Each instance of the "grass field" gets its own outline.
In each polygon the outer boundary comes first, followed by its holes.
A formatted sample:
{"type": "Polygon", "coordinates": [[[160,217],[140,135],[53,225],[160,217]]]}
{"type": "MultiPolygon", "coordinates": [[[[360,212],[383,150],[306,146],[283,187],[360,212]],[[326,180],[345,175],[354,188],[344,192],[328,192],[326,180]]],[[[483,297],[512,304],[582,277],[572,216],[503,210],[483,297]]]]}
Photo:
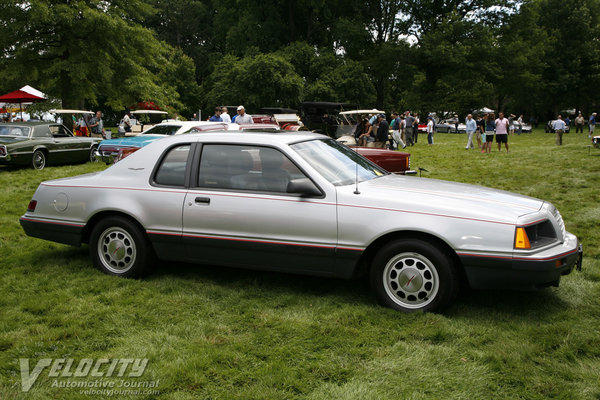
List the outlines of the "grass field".
{"type": "MultiPolygon", "coordinates": [[[[377,306],[364,281],[343,281],[202,266],[163,265],[144,280],[125,280],[104,275],[92,267],[87,247],[75,248],[25,237],[18,222],[40,181],[104,169],[102,164],[51,167],[41,171],[0,168],[0,256],[0,399],[24,398],[45,399],[106,398],[110,395],[86,394],[79,388],[56,387],[70,378],[52,376],[47,367],[27,394],[22,391],[19,359],[30,359],[29,371],[42,359],[99,359],[148,358],[144,374],[132,382],[159,381],[154,393],[115,395],[111,398],[228,399],[546,399],[600,399],[600,149],[589,149],[587,135],[565,134],[563,147],[554,146],[554,135],[540,132],[509,137],[511,153],[465,151],[466,135],[436,134],[434,146],[427,146],[424,134],[412,148],[412,166],[429,170],[423,176],[484,185],[549,200],[561,211],[568,230],[580,237],[584,246],[583,270],[562,278],[561,287],[532,292],[465,292],[445,314],[403,314],[377,306]]],[[[122,378],[114,376],[97,379],[118,385],[122,378]]]]}

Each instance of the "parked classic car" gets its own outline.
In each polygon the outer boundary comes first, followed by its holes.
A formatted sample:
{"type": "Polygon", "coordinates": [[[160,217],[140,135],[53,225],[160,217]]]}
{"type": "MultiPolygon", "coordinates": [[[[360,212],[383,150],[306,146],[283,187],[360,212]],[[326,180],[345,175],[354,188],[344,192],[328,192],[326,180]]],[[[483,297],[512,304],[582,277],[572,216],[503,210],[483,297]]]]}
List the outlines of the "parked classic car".
{"type": "Polygon", "coordinates": [[[16,123],[0,123],[0,164],[9,165],[30,165],[35,169],[41,170],[47,165],[91,161],[96,161],[96,148],[102,139],[100,138],[74,136],[71,131],[62,124],[42,122],[20,122],[16,123]]]}
{"type": "Polygon", "coordinates": [[[155,140],[164,138],[168,136],[181,134],[189,131],[194,128],[201,126],[211,126],[222,131],[227,129],[227,124],[204,121],[184,121],[172,120],[168,122],[162,122],[153,126],[141,134],[136,136],[130,136],[121,138],[105,140],[98,147],[96,155],[99,159],[108,164],[112,163],[126,157],[140,148],[145,146],[155,140]]]}
{"type": "Polygon", "coordinates": [[[442,120],[436,123],[435,126],[435,131],[437,132],[452,133],[458,133],[456,130],[456,125],[457,119],[445,119],[447,120],[442,120]]]}
{"type": "MultiPolygon", "coordinates": [[[[524,133],[530,133],[532,132],[532,128],[531,124],[523,122],[521,125],[521,132],[524,133]]],[[[518,122],[517,120],[513,120],[512,123],[512,128],[516,133],[518,130],[518,122]]]]}
{"type": "Polygon", "coordinates": [[[270,133],[210,133],[178,135],[154,142],[102,172],[40,183],[19,223],[29,236],[77,246],[88,243],[93,264],[105,273],[125,277],[141,276],[147,273],[155,258],[165,263],[178,261],[268,270],[340,278],[367,277],[380,303],[401,311],[439,310],[452,302],[462,282],[476,289],[499,287],[530,289],[559,284],[561,277],[580,264],[582,252],[577,237],[566,231],[559,211],[551,204],[537,199],[478,186],[390,174],[343,145],[327,137],[310,132],[270,133]]]}
{"type": "MultiPolygon", "coordinates": [[[[546,125],[545,128],[545,133],[555,133],[555,131],[553,127],[553,124],[555,120],[549,120],[546,125]]],[[[566,125],[565,133],[569,133],[570,131],[570,125],[566,125]]]]}

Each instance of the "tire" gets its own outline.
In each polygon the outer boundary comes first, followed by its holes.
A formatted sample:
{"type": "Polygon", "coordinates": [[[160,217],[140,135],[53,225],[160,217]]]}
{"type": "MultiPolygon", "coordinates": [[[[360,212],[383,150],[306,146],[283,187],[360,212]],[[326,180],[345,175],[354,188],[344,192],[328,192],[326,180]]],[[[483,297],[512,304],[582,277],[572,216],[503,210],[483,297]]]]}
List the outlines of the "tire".
{"type": "Polygon", "coordinates": [[[147,237],[134,223],[127,219],[120,217],[109,217],[100,221],[92,230],[89,244],[91,257],[95,267],[107,274],[129,278],[140,277],[147,273],[153,260],[153,250],[147,237]]]}
{"type": "Polygon", "coordinates": [[[46,155],[44,151],[37,149],[39,150],[35,150],[32,156],[32,167],[37,170],[43,170],[46,165],[47,159],[46,155]]]}
{"type": "Polygon", "coordinates": [[[450,255],[425,241],[417,239],[400,239],[389,243],[379,250],[373,260],[370,271],[371,287],[378,301],[381,305],[405,312],[428,311],[439,311],[451,304],[455,298],[459,287],[458,276],[450,255]]]}
{"type": "Polygon", "coordinates": [[[97,150],[97,146],[92,146],[90,150],[89,157],[89,161],[93,163],[98,162],[98,159],[95,153],[97,150]]]}

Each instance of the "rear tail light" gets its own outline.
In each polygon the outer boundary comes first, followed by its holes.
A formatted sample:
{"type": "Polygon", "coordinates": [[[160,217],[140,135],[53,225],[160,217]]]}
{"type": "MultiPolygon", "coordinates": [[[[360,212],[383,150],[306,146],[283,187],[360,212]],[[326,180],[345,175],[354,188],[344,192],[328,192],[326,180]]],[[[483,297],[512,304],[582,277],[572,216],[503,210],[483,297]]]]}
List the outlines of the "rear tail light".
{"type": "Polygon", "coordinates": [[[126,147],[128,148],[123,148],[119,149],[115,162],[119,161],[125,158],[133,153],[140,149],[137,147],[126,147]]]}
{"type": "Polygon", "coordinates": [[[37,204],[37,201],[35,200],[31,200],[28,206],[27,211],[30,212],[34,212],[36,208],[37,204]]]}

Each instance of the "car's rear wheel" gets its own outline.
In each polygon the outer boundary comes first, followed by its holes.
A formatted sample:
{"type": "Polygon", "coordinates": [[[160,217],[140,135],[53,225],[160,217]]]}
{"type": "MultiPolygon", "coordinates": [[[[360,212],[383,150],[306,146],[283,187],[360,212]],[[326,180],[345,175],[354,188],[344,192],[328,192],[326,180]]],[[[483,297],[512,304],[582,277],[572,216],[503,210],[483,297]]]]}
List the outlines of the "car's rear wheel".
{"type": "Polygon", "coordinates": [[[385,245],[374,257],[370,272],[371,286],[380,304],[403,312],[426,311],[435,311],[440,310],[449,305],[455,298],[459,285],[458,278],[451,257],[443,251],[425,241],[417,239],[399,239],[385,245]]]}
{"type": "Polygon", "coordinates": [[[90,236],[90,254],[96,267],[107,274],[125,277],[138,277],[144,275],[148,270],[153,257],[153,251],[148,239],[138,226],[126,218],[118,217],[109,217],[99,222],[93,229],[90,236]]]}
{"type": "Polygon", "coordinates": [[[32,158],[32,166],[34,169],[41,170],[46,166],[46,155],[44,151],[39,149],[34,151],[32,158]]]}

